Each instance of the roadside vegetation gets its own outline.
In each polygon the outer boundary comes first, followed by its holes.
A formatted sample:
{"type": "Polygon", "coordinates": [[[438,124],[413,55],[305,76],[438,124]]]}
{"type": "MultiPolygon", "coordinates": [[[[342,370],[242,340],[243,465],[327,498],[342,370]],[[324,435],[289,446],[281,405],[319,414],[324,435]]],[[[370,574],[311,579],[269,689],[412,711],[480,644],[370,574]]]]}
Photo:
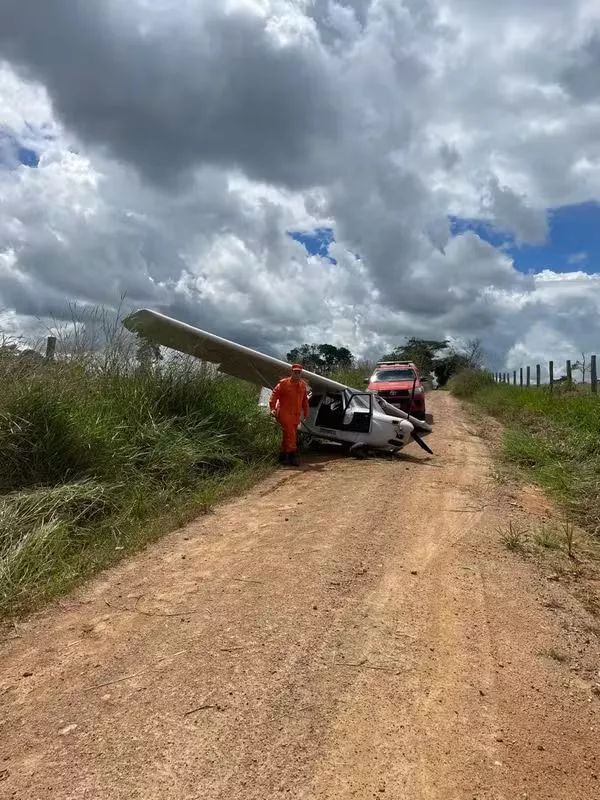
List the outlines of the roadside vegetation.
{"type": "Polygon", "coordinates": [[[503,424],[502,453],[505,460],[516,467],[549,492],[552,497],[560,502],[570,519],[596,536],[600,536],[600,400],[594,396],[579,392],[575,386],[558,385],[551,392],[548,387],[535,387],[523,388],[496,383],[491,375],[478,369],[458,373],[449,383],[449,389],[456,396],[471,403],[503,424]]]}
{"type": "Polygon", "coordinates": [[[129,340],[115,329],[113,339],[99,351],[88,341],[69,341],[61,356],[60,342],[55,361],[47,361],[34,349],[27,352],[5,340],[0,355],[0,616],[20,614],[59,594],[175,526],[181,525],[225,496],[244,488],[272,468],[279,432],[257,405],[258,390],[246,383],[219,376],[188,359],[162,360],[152,347],[129,340]]]}

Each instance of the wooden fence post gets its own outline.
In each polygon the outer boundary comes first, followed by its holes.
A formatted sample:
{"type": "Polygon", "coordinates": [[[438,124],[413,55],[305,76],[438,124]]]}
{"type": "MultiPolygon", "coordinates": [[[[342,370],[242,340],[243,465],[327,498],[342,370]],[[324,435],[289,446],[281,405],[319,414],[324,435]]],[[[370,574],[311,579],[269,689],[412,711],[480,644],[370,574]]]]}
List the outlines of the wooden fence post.
{"type": "Polygon", "coordinates": [[[549,365],[549,382],[550,390],[552,391],[554,383],[554,362],[550,360],[549,365]]]}
{"type": "Polygon", "coordinates": [[[597,360],[596,355],[592,355],[590,360],[590,364],[591,388],[592,393],[597,394],[597,388],[598,384],[597,375],[597,360]]]}
{"type": "Polygon", "coordinates": [[[530,387],[531,383],[531,370],[530,366],[527,366],[526,371],[526,383],[527,387],[530,387]]]}
{"type": "Polygon", "coordinates": [[[522,388],[523,384],[523,369],[521,366],[520,371],[520,385],[522,388]]]}
{"type": "Polygon", "coordinates": [[[53,360],[54,358],[56,346],[56,336],[48,336],[46,346],[46,360],[53,360]]]}
{"type": "Polygon", "coordinates": [[[517,373],[515,369],[513,372],[513,385],[516,385],[517,383],[517,373]]]}
{"type": "Polygon", "coordinates": [[[539,387],[541,384],[541,365],[539,364],[537,365],[536,366],[536,385],[539,387]]]}
{"type": "Polygon", "coordinates": [[[572,367],[571,360],[567,360],[566,365],[566,374],[568,384],[572,383],[572,367]]]}

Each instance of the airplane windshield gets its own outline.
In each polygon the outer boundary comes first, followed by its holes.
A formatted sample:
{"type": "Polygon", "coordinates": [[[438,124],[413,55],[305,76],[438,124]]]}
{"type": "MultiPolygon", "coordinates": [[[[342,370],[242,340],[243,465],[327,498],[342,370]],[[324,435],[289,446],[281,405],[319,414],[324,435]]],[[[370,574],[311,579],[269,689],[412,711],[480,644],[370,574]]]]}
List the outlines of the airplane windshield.
{"type": "Polygon", "coordinates": [[[414,381],[415,377],[415,372],[411,369],[389,369],[387,370],[380,370],[375,372],[372,378],[372,382],[387,382],[410,381],[414,381]]]}
{"type": "Polygon", "coordinates": [[[353,411],[370,411],[370,406],[369,397],[364,395],[352,395],[350,400],[348,400],[350,395],[349,391],[346,395],[347,408],[351,409],[353,411]]]}

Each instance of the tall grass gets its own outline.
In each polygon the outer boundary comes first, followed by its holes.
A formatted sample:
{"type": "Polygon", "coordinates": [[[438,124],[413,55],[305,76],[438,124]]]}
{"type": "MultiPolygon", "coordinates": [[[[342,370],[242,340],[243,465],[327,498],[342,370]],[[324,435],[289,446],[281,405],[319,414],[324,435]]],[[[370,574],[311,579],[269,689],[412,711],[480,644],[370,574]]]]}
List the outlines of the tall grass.
{"type": "Polygon", "coordinates": [[[596,397],[565,390],[557,387],[551,392],[548,387],[523,388],[496,383],[490,375],[461,373],[450,382],[449,388],[456,396],[474,403],[490,415],[500,420],[505,426],[502,446],[505,459],[521,469],[547,490],[566,507],[572,517],[589,530],[598,535],[600,531],[600,402],[596,397]]]}
{"type": "Polygon", "coordinates": [[[71,348],[54,362],[18,357],[13,350],[0,349],[0,616],[24,612],[72,586],[168,529],[206,509],[220,497],[268,471],[277,449],[278,430],[257,405],[258,390],[246,383],[213,374],[186,359],[177,359],[141,370],[119,340],[98,350],[83,346],[71,348]]]}

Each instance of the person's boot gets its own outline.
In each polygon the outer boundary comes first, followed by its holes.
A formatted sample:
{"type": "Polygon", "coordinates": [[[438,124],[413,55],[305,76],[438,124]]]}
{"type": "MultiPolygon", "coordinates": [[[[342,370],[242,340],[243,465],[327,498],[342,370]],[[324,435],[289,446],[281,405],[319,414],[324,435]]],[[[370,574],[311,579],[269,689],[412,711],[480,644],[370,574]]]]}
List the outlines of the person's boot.
{"type": "Polygon", "coordinates": [[[294,467],[298,467],[299,465],[298,457],[296,452],[294,451],[289,454],[289,464],[294,467]]]}
{"type": "Polygon", "coordinates": [[[279,454],[278,461],[281,465],[287,463],[287,455],[285,452],[281,451],[279,454]]]}

